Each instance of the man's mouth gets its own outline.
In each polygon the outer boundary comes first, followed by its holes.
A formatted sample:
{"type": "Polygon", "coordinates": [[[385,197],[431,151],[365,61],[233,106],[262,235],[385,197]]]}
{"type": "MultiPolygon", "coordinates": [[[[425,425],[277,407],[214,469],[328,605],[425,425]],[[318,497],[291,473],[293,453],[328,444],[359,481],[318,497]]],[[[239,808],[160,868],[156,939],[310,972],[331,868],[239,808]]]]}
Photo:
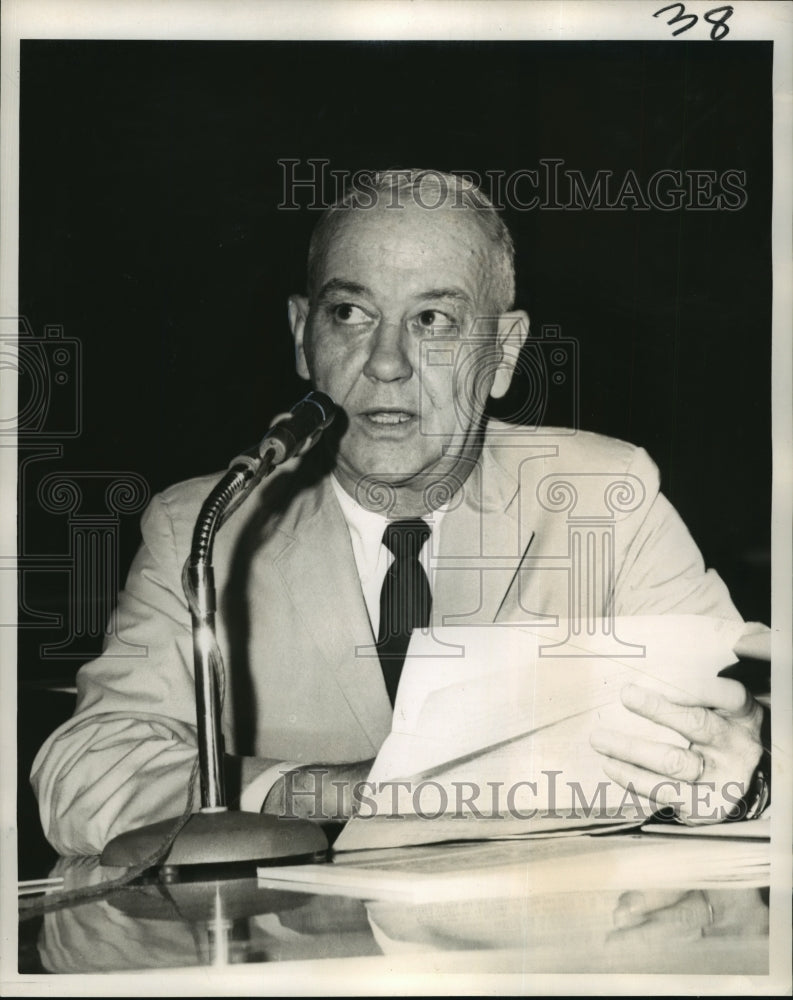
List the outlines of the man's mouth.
{"type": "Polygon", "coordinates": [[[372,410],[364,413],[363,415],[367,420],[379,425],[397,425],[409,422],[412,418],[413,414],[407,411],[397,410],[372,410]]]}

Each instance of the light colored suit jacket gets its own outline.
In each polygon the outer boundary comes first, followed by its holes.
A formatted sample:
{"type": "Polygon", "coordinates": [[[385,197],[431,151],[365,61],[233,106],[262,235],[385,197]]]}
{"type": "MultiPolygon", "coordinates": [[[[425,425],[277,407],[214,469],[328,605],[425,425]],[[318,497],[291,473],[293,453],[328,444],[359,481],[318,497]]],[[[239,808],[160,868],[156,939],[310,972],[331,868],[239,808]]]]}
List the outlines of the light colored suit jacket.
{"type": "MultiPolygon", "coordinates": [[[[492,422],[481,457],[445,514],[433,553],[433,624],[546,622],[581,615],[690,613],[739,618],[722,581],[704,566],[698,550],[678,515],[659,492],[658,471],[643,450],[602,436],[545,429],[541,435],[492,422]],[[593,580],[591,593],[579,583],[593,580]]],[[[213,559],[219,600],[218,637],[228,674],[223,720],[227,754],[235,756],[242,785],[279,763],[348,763],[373,758],[390,730],[391,713],[344,518],[326,472],[311,452],[296,468],[287,466],[261,485],[218,534],[213,559]]],[[[79,671],[76,715],[49,738],[35,760],[32,775],[46,835],[61,853],[97,853],[114,834],[176,814],[184,807],[187,779],[196,751],[191,626],[180,577],[198,511],[217,476],[177,484],[154,499],[142,520],[143,542],[120,597],[115,624],[102,656],[79,671]]]]}

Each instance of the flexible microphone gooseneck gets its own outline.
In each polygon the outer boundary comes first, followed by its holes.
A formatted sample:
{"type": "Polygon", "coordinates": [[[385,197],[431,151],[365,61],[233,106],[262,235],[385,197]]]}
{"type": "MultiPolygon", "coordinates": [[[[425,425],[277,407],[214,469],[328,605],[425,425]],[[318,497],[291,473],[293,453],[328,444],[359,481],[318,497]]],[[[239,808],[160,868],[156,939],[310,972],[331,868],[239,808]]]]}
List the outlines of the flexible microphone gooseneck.
{"type": "Polygon", "coordinates": [[[192,617],[195,676],[198,757],[201,791],[201,812],[187,816],[183,826],[173,840],[174,818],[119,835],[106,846],[102,856],[103,864],[125,867],[138,864],[162,841],[164,857],[156,860],[171,865],[249,861],[318,853],[327,849],[327,839],[319,826],[309,821],[227,811],[223,769],[223,743],[221,718],[226,676],[215,631],[216,600],[212,562],[214,538],[221,526],[275,467],[313,445],[333,420],[337,409],[331,398],[322,392],[311,392],[294,406],[287,416],[270,428],[259,444],[237,456],[202,505],[194,528],[190,554],[183,569],[182,584],[192,617]]]}
{"type": "Polygon", "coordinates": [[[261,479],[271,473],[275,467],[294,455],[306,444],[312,446],[335,416],[336,407],[331,398],[324,393],[312,392],[297,403],[286,418],[272,427],[259,444],[233,459],[227,472],[207,498],[200,511],[194,529],[190,556],[184,566],[182,584],[192,617],[202,802],[202,809],[225,809],[225,795],[223,786],[222,747],[220,720],[224,683],[222,659],[215,635],[215,601],[212,553],[215,535],[231,514],[244,502],[261,479]]]}

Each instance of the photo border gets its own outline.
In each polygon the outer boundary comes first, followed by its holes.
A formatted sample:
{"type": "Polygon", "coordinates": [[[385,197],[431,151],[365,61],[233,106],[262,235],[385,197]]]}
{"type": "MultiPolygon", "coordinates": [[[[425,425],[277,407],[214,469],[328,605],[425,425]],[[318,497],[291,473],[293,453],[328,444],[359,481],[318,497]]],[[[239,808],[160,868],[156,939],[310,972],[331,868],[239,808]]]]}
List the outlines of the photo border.
{"type": "MultiPolygon", "coordinates": [[[[296,963],[288,969],[270,965],[265,983],[259,966],[224,971],[217,980],[210,970],[162,970],[155,975],[17,976],[16,901],[9,875],[16,867],[15,784],[9,773],[16,754],[16,642],[12,629],[0,629],[3,778],[2,807],[2,991],[8,996],[128,994],[132,982],[137,995],[243,995],[292,994],[299,989],[322,996],[338,992],[381,994],[508,992],[580,995],[659,994],[770,994],[790,991],[792,802],[790,794],[793,753],[791,636],[793,517],[793,432],[791,428],[791,373],[793,365],[791,254],[793,173],[791,169],[793,4],[736,0],[730,26],[730,40],[774,40],[773,287],[772,407],[773,411],[772,591],[774,738],[774,800],[772,816],[771,972],[768,977],[704,977],[656,975],[555,975],[480,977],[454,972],[401,972],[368,959],[308,963],[296,963]]],[[[140,0],[136,2],[5,0],[2,9],[2,74],[0,194],[0,316],[17,316],[19,56],[21,38],[113,38],[222,39],[431,40],[665,40],[677,44],[668,25],[652,16],[663,2],[542,2],[458,0],[455,4],[425,0],[332,0],[300,3],[227,0],[140,0]]],[[[0,480],[3,484],[0,553],[16,550],[16,449],[0,447],[0,480]]],[[[16,412],[16,382],[3,370],[0,397],[3,417],[16,412]]],[[[0,573],[0,602],[16,608],[15,573],[0,573]]],[[[687,0],[686,9],[702,15],[712,4],[687,0]]]]}

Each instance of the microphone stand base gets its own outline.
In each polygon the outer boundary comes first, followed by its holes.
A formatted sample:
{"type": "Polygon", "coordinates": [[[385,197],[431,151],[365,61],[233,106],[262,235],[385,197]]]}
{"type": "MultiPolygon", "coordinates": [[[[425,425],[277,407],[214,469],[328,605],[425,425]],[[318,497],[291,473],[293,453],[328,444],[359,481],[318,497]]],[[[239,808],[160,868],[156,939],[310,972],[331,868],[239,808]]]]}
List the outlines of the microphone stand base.
{"type": "MultiPolygon", "coordinates": [[[[327,852],[327,838],[319,825],[307,820],[236,811],[196,812],[187,820],[167,854],[157,862],[158,866],[172,866],[266,861],[327,852]]],[[[120,834],[106,845],[100,859],[102,865],[126,868],[139,864],[161,845],[177,821],[175,817],[120,834]]]]}

